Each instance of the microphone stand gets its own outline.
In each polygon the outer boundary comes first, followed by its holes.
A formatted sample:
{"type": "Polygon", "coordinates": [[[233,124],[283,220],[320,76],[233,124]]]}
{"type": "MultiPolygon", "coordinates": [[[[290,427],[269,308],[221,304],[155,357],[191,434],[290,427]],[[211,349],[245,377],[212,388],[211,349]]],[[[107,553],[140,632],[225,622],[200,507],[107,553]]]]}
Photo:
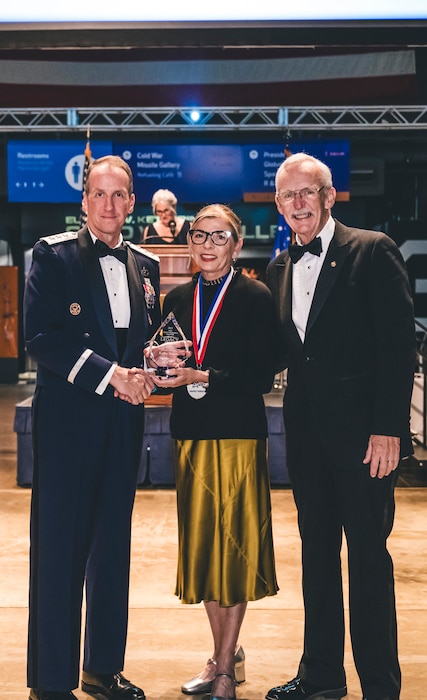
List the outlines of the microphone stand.
{"type": "Polygon", "coordinates": [[[173,239],[175,238],[176,226],[176,221],[173,219],[169,221],[168,225],[170,229],[173,239]]]}

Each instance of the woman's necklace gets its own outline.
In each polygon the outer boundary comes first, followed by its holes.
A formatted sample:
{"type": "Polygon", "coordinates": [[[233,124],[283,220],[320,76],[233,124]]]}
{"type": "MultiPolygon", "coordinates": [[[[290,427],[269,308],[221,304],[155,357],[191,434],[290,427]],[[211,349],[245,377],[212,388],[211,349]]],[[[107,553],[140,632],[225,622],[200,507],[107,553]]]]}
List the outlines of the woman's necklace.
{"type": "Polygon", "coordinates": [[[219,286],[221,283],[223,279],[223,277],[218,278],[214,280],[208,280],[202,277],[202,285],[205,286],[219,286]]]}

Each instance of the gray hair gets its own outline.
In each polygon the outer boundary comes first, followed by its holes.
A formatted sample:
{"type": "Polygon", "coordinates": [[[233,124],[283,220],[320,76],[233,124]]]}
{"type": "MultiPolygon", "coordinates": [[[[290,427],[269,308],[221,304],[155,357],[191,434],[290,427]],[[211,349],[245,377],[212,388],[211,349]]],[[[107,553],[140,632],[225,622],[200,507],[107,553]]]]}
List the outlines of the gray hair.
{"type": "Polygon", "coordinates": [[[159,189],[153,194],[152,199],[152,210],[154,215],[156,215],[156,207],[159,202],[165,202],[168,206],[174,213],[175,217],[176,215],[177,199],[173,192],[167,189],[159,189]]]}
{"type": "Polygon", "coordinates": [[[277,192],[278,186],[278,181],[282,174],[287,172],[292,166],[299,165],[303,166],[302,169],[308,169],[312,174],[314,170],[314,177],[318,180],[318,184],[323,187],[328,188],[332,187],[332,174],[330,168],[322,161],[310,155],[303,152],[299,152],[287,157],[277,170],[275,181],[277,192]]]}

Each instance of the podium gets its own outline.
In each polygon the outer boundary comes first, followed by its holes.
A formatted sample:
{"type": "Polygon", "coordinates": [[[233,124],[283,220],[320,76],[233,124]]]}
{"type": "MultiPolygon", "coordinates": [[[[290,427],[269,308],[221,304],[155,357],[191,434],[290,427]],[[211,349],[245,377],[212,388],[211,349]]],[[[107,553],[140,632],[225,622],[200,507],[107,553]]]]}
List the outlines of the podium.
{"type": "Polygon", "coordinates": [[[141,244],[140,247],[158,256],[160,260],[160,289],[162,297],[173,288],[179,285],[190,281],[194,273],[198,270],[189,254],[189,250],[187,245],[168,244],[150,245],[141,244]]]}

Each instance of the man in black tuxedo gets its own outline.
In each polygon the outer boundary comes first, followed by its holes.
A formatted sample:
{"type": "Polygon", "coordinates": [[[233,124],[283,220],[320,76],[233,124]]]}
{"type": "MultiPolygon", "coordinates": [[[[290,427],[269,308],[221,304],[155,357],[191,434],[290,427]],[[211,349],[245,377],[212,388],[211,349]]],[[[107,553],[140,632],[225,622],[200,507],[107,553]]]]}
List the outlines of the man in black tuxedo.
{"type": "Polygon", "coordinates": [[[387,550],[387,540],[393,525],[396,472],[400,458],[412,452],[409,419],[415,357],[415,337],[412,298],[404,263],[396,244],[383,233],[346,227],[330,216],[336,195],[329,168],[316,159],[300,152],[286,159],[276,174],[276,205],[295,235],[295,243],[269,264],[266,281],[274,296],[282,368],[288,366],[288,382],[284,399],[287,462],[297,509],[302,546],[303,586],[305,613],[304,648],[296,679],[268,691],[267,700],[319,700],[341,698],[347,694],[344,666],[344,618],[340,552],[344,530],[348,549],[350,628],[353,653],[365,700],[398,700],[401,682],[397,651],[397,632],[392,559],[387,550]]]}
{"type": "Polygon", "coordinates": [[[130,168],[120,157],[107,156],[91,163],[82,205],[87,214],[87,225],[80,231],[49,236],[36,243],[24,298],[25,335],[28,352],[39,363],[33,406],[34,468],[31,518],[30,595],[28,661],[28,683],[31,700],[66,700],[77,697],[71,691],[79,685],[81,608],[84,584],[86,588],[86,620],[82,687],[85,692],[104,700],[144,700],[144,692],[122,676],[127,629],[131,519],[144,426],[144,401],[155,387],[150,374],[142,369],[144,344],[160,323],[158,258],[134,245],[124,244],[121,229],[135,202],[130,168]]]}

